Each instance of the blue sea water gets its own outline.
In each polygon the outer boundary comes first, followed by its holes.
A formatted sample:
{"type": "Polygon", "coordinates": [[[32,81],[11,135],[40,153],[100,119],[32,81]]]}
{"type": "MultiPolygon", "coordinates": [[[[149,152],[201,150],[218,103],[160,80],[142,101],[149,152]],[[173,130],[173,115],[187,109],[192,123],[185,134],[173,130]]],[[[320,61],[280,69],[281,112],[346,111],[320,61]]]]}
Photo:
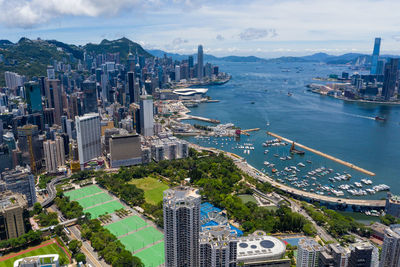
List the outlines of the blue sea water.
{"type": "MultiPolygon", "coordinates": [[[[271,171],[263,165],[264,160],[274,163],[279,171],[288,166],[294,166],[300,161],[306,165],[298,175],[299,180],[309,171],[323,166],[334,169],[334,173],[347,171],[353,177],[348,181],[332,183],[335,188],[342,183],[353,184],[363,178],[372,179],[373,185],[382,184],[390,185],[393,193],[400,194],[400,106],[380,105],[341,101],[330,97],[318,95],[307,91],[305,85],[316,82],[311,79],[316,76],[325,77],[330,74],[340,74],[343,70],[352,73],[346,66],[323,65],[312,63],[238,63],[219,61],[213,63],[219,65],[220,69],[233,75],[231,81],[221,86],[210,86],[207,95],[221,102],[203,104],[191,109],[191,114],[220,120],[222,124],[230,122],[243,129],[262,128],[257,132],[252,132],[249,137],[242,137],[239,143],[253,143],[255,148],[249,155],[236,148],[237,141],[221,138],[208,140],[188,139],[192,142],[205,146],[211,146],[235,153],[246,158],[249,163],[259,169],[265,168],[267,172],[271,171]],[[304,156],[296,156],[290,161],[282,161],[272,155],[276,153],[282,156],[289,155],[289,147],[269,148],[270,152],[265,155],[262,143],[273,137],[267,136],[266,131],[273,132],[376,173],[376,176],[371,177],[329,160],[306,151],[304,156]],[[386,117],[386,122],[375,121],[374,116],[386,117]],[[310,160],[313,164],[307,164],[306,160],[310,160]],[[287,68],[291,72],[282,72],[287,68]],[[298,68],[303,70],[297,74],[298,68]],[[292,96],[288,96],[288,92],[292,92],[292,96]]],[[[312,182],[332,186],[328,178],[335,176],[331,174],[324,177],[318,177],[317,181],[309,180],[310,185],[307,190],[313,189],[312,182]]],[[[379,199],[386,197],[386,191],[377,194],[357,197],[379,199]]],[[[192,123],[205,124],[201,122],[188,121],[192,123]]],[[[372,187],[364,185],[363,189],[372,187]]]]}

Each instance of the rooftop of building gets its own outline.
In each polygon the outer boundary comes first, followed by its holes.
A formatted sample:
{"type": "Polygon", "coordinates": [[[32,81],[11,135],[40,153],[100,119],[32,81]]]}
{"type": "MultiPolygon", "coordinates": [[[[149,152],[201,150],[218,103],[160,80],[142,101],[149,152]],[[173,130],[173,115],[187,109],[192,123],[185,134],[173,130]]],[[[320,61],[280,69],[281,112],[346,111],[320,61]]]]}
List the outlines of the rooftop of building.
{"type": "Polygon", "coordinates": [[[370,227],[373,231],[381,233],[385,233],[384,232],[388,227],[389,229],[389,227],[383,224],[378,222],[374,222],[370,227]]]}
{"type": "Polygon", "coordinates": [[[199,194],[199,190],[195,188],[186,186],[178,186],[173,188],[165,190],[164,193],[164,199],[172,200],[173,199],[176,201],[189,199],[200,198],[201,198],[201,195],[199,194]]]}
{"type": "Polygon", "coordinates": [[[302,248],[303,250],[312,251],[321,251],[322,249],[321,245],[318,244],[314,239],[310,238],[304,238],[299,241],[298,246],[302,248]]]}
{"type": "Polygon", "coordinates": [[[247,257],[252,259],[256,258],[269,258],[273,259],[281,257],[285,253],[286,247],[284,243],[280,240],[271,236],[263,235],[261,236],[249,236],[238,238],[237,255],[238,260],[245,261],[247,257]]]}
{"type": "Polygon", "coordinates": [[[35,264],[39,263],[40,265],[38,266],[52,266],[51,264],[55,262],[58,262],[59,258],[59,255],[57,254],[49,254],[45,255],[41,255],[23,258],[18,260],[14,262],[14,267],[18,267],[22,265],[23,264],[35,264]]]}
{"type": "Polygon", "coordinates": [[[208,92],[208,89],[206,88],[180,88],[182,89],[177,89],[173,90],[173,93],[184,96],[188,96],[196,94],[204,94],[208,92]]]}
{"type": "Polygon", "coordinates": [[[0,211],[4,212],[5,210],[10,209],[17,207],[19,207],[26,208],[27,204],[26,197],[23,195],[19,193],[14,193],[10,191],[5,191],[0,193],[0,211]]]}
{"type": "Polygon", "coordinates": [[[209,229],[200,233],[200,243],[212,243],[225,242],[233,240],[236,238],[236,234],[232,233],[228,225],[219,225],[211,227],[209,229]]]}
{"type": "Polygon", "coordinates": [[[13,169],[9,170],[5,170],[5,171],[1,173],[1,176],[3,180],[8,177],[17,177],[24,176],[28,174],[30,174],[30,170],[27,168],[21,166],[17,166],[13,169]]]}

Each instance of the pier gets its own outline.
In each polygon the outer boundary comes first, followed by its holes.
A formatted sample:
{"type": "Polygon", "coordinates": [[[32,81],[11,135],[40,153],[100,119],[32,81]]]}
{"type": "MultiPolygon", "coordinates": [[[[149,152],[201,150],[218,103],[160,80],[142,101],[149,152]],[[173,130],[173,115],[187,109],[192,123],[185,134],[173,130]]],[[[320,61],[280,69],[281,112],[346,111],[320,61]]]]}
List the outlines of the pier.
{"type": "Polygon", "coordinates": [[[372,172],[357,166],[351,163],[342,160],[332,156],[306,146],[295,142],[289,139],[283,137],[271,132],[267,132],[267,134],[279,139],[280,139],[289,143],[293,143],[297,146],[304,149],[321,156],[336,162],[353,169],[368,175],[371,176],[375,176],[376,174],[372,172]]]}
{"type": "Polygon", "coordinates": [[[241,130],[241,134],[243,134],[249,136],[249,132],[258,131],[261,129],[259,128],[252,128],[254,129],[249,129],[241,130]]]}
{"type": "Polygon", "coordinates": [[[190,115],[186,114],[181,114],[181,117],[176,119],[179,120],[191,120],[189,119],[195,120],[202,121],[215,124],[219,124],[220,122],[219,120],[213,119],[197,116],[190,115]]]}
{"type": "Polygon", "coordinates": [[[214,148],[207,148],[194,144],[190,144],[190,148],[191,147],[197,150],[204,151],[209,151],[215,153],[222,153],[231,158],[235,163],[238,168],[255,179],[261,182],[269,182],[272,186],[300,199],[307,200],[307,201],[325,203],[333,204],[339,206],[353,206],[362,208],[367,209],[381,209],[385,207],[385,200],[352,199],[343,198],[328,196],[320,195],[315,193],[309,192],[294,188],[284,184],[280,183],[269,176],[261,172],[252,166],[247,163],[243,158],[233,153],[227,152],[214,148]]]}

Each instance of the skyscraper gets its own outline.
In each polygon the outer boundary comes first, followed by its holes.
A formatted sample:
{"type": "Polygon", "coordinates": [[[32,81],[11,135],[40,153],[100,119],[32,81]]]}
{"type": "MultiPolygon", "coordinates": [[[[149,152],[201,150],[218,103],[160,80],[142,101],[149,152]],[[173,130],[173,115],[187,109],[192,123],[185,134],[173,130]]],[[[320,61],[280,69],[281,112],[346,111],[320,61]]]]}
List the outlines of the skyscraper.
{"type": "Polygon", "coordinates": [[[139,88],[138,86],[135,86],[135,77],[134,72],[129,72],[127,73],[128,89],[129,96],[130,102],[128,103],[139,103],[139,99],[140,95],[139,88]]]}
{"type": "Polygon", "coordinates": [[[35,181],[34,177],[27,168],[24,168],[18,165],[15,169],[6,171],[1,174],[0,191],[10,190],[15,193],[20,193],[25,195],[29,207],[33,207],[33,204],[37,202],[35,187],[35,181]]]}
{"type": "Polygon", "coordinates": [[[181,77],[181,70],[179,65],[176,65],[175,68],[175,81],[178,82],[180,81],[181,77]]]}
{"type": "Polygon", "coordinates": [[[381,38],[375,38],[374,48],[373,51],[372,58],[372,62],[371,67],[370,74],[376,75],[377,73],[377,68],[379,56],[380,50],[381,38]]]}
{"type": "Polygon", "coordinates": [[[83,113],[89,113],[96,112],[98,111],[97,102],[97,96],[96,83],[93,81],[85,80],[82,84],[82,90],[84,95],[83,104],[83,113]]]}
{"type": "Polygon", "coordinates": [[[192,188],[190,187],[180,186],[164,191],[163,202],[164,229],[165,255],[165,267],[195,267],[199,266],[199,243],[200,221],[200,207],[201,197],[197,189],[192,188]]]}
{"type": "Polygon", "coordinates": [[[381,259],[379,267],[396,267],[400,266],[400,226],[398,225],[392,225],[390,228],[385,230],[384,240],[382,248],[381,259]]]}
{"type": "Polygon", "coordinates": [[[90,113],[79,117],[75,117],[75,121],[77,134],[77,138],[79,159],[82,168],[84,164],[93,159],[97,157],[101,156],[101,137],[100,118],[99,114],[95,113],[90,113]]]}
{"type": "Polygon", "coordinates": [[[301,239],[298,245],[298,251],[296,265],[298,267],[311,267],[318,266],[319,259],[319,255],[322,251],[322,247],[313,239],[309,238],[305,238],[301,239]]]}
{"type": "Polygon", "coordinates": [[[14,193],[10,191],[5,191],[0,194],[0,239],[3,240],[12,238],[16,238],[24,234],[25,234],[24,211],[27,207],[27,202],[25,196],[19,193],[14,193]]]}
{"type": "Polygon", "coordinates": [[[25,90],[26,98],[28,113],[30,114],[38,112],[42,112],[42,103],[41,92],[40,88],[39,83],[33,82],[28,82],[30,83],[25,83],[25,90]]]}
{"type": "Polygon", "coordinates": [[[199,267],[231,267],[236,266],[237,252],[237,245],[238,241],[236,238],[236,234],[232,233],[230,227],[227,225],[222,225],[218,226],[215,226],[208,230],[206,230],[200,233],[200,258],[199,267]]]}
{"type": "Polygon", "coordinates": [[[154,135],[153,122],[153,98],[150,96],[143,96],[140,101],[140,129],[141,127],[140,133],[144,136],[152,136],[154,135]]]}
{"type": "Polygon", "coordinates": [[[22,159],[24,164],[30,165],[31,170],[35,173],[42,168],[42,143],[39,139],[39,133],[38,126],[29,124],[17,128],[18,138],[18,146],[22,153],[22,159]]]}
{"type": "Polygon", "coordinates": [[[348,261],[348,267],[377,267],[379,259],[378,249],[374,246],[368,242],[360,242],[362,243],[357,243],[353,244],[350,246],[351,252],[348,261]]]}
{"type": "Polygon", "coordinates": [[[384,79],[382,91],[382,96],[383,96],[385,100],[389,100],[390,98],[394,96],[395,89],[398,76],[398,65],[399,59],[397,58],[391,58],[389,62],[385,64],[384,75],[384,79]]]}
{"type": "Polygon", "coordinates": [[[61,86],[60,80],[54,80],[46,79],[46,91],[47,107],[50,108],[54,108],[54,123],[58,125],[61,125],[61,117],[63,113],[62,91],[61,86]]]}
{"type": "Polygon", "coordinates": [[[198,61],[197,65],[198,69],[197,74],[199,80],[203,79],[204,75],[204,70],[203,53],[203,47],[204,46],[200,45],[198,47],[198,61]]]}
{"type": "Polygon", "coordinates": [[[49,173],[57,173],[58,169],[58,167],[63,166],[65,162],[64,141],[62,137],[56,137],[54,141],[50,140],[44,142],[43,144],[44,152],[46,167],[46,171],[49,173]]]}

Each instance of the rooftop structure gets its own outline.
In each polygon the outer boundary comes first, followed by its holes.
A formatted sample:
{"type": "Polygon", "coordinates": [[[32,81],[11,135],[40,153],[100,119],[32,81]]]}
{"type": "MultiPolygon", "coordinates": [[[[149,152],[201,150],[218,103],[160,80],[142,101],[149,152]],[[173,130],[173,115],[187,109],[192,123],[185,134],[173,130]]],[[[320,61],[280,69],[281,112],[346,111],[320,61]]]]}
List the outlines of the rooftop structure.
{"type": "Polygon", "coordinates": [[[296,266],[299,267],[307,267],[305,266],[311,267],[318,266],[319,258],[319,254],[321,253],[322,249],[322,248],[314,239],[310,238],[304,238],[302,239],[301,239],[298,245],[298,250],[296,266]]]}
{"type": "Polygon", "coordinates": [[[271,236],[264,235],[260,236],[249,236],[238,238],[237,255],[237,262],[246,264],[264,263],[280,259],[284,256],[286,248],[285,244],[280,240],[271,236]]]}
{"type": "Polygon", "coordinates": [[[45,255],[42,255],[30,257],[23,258],[18,260],[14,262],[14,267],[59,267],[59,255],[57,254],[49,254],[45,255]]]}
{"type": "Polygon", "coordinates": [[[385,211],[386,213],[396,217],[400,217],[400,196],[398,195],[393,195],[390,193],[388,193],[386,200],[385,211]]]}

